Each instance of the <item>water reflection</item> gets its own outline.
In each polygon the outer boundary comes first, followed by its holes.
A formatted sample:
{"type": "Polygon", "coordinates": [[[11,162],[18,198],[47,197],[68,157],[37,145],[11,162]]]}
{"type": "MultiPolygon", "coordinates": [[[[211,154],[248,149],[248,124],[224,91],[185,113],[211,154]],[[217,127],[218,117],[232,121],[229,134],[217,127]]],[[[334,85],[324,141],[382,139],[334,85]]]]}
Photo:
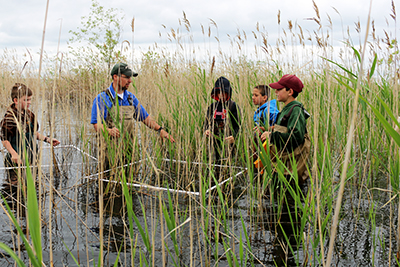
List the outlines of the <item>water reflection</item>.
{"type": "Polygon", "coordinates": [[[6,203],[3,202],[3,204],[7,203],[11,210],[17,212],[18,215],[25,216],[25,210],[24,195],[26,195],[26,191],[24,192],[21,190],[26,190],[26,168],[20,167],[17,166],[6,158],[4,161],[6,167],[6,171],[2,182],[0,191],[6,203]]]}
{"type": "MultiPolygon", "coordinates": [[[[249,193],[249,176],[243,175],[210,192],[203,200],[195,195],[171,193],[172,201],[170,202],[165,191],[137,188],[130,193],[134,212],[143,228],[147,227],[154,249],[151,253],[157,266],[161,266],[164,256],[167,262],[180,261],[184,265],[189,266],[191,262],[208,262],[212,265],[226,266],[228,263],[226,251],[234,253],[239,257],[238,240],[241,236],[246,247],[250,247],[254,256],[248,256],[246,264],[250,266],[250,258],[257,267],[261,263],[265,266],[298,266],[307,263],[307,249],[302,241],[313,241],[313,233],[304,238],[305,224],[300,207],[305,203],[295,203],[290,193],[283,184],[274,185],[262,199],[258,199],[259,195],[249,193]],[[174,215],[179,228],[175,231],[178,235],[179,257],[174,254],[174,243],[165,222],[163,204],[170,215],[174,215]],[[214,218],[212,214],[220,214],[224,207],[226,219],[222,217],[214,218]],[[242,232],[245,226],[249,239],[249,243],[242,232]],[[169,213],[169,203],[172,203],[173,211],[169,213]],[[257,206],[255,213],[251,205],[257,206]],[[170,249],[171,254],[167,253],[166,246],[170,249]],[[185,223],[190,216],[190,221],[185,223]]],[[[75,266],[74,262],[66,249],[66,245],[76,258],[80,257],[81,264],[85,265],[86,258],[97,260],[100,253],[100,237],[103,241],[103,257],[106,266],[112,266],[120,248],[123,261],[128,267],[132,256],[136,265],[142,250],[142,258],[149,255],[135,222],[132,226],[135,233],[131,236],[125,198],[119,185],[104,183],[101,191],[97,177],[91,181],[84,177],[96,173],[99,165],[95,162],[91,165],[82,159],[82,154],[75,150],[64,149],[55,151],[61,175],[50,176],[50,168],[41,168],[40,178],[45,187],[41,196],[43,228],[42,234],[45,265],[49,263],[49,240],[50,231],[47,227],[50,219],[49,192],[50,178],[54,189],[52,207],[52,249],[55,255],[60,255],[54,261],[54,266],[75,266]],[[99,201],[100,191],[102,198],[102,209],[99,201]],[[132,255],[136,244],[136,255],[132,255]]],[[[215,180],[220,181],[240,171],[231,169],[219,171],[212,169],[219,174],[212,173],[208,167],[191,166],[186,169],[178,164],[159,161],[154,166],[164,166],[155,177],[152,164],[143,164],[135,173],[134,181],[167,187],[175,183],[177,189],[193,190],[199,189],[200,179],[217,178],[204,182],[206,189],[215,184],[215,180]],[[187,183],[188,177],[196,181],[191,184],[187,183]]],[[[375,211],[374,216],[377,227],[373,229],[365,229],[362,225],[369,225],[368,220],[354,227],[354,221],[347,218],[341,221],[338,236],[344,251],[343,255],[362,255],[367,262],[369,257],[366,253],[377,248],[371,237],[378,235],[371,230],[378,229],[383,233],[386,240],[390,238],[386,232],[390,227],[387,219],[388,211],[382,208],[375,211]]],[[[13,185],[4,167],[2,173],[2,192],[13,209],[13,213],[18,215],[21,226],[25,229],[25,209],[22,190],[13,185]]],[[[0,228],[5,229],[0,235],[0,241],[17,250],[24,250],[17,246],[15,229],[7,216],[3,211],[0,218],[0,228]]],[[[318,245],[311,244],[308,248],[311,252],[319,251],[318,245]]],[[[43,164],[51,163],[51,157],[48,153],[43,164]]],[[[300,188],[296,193],[306,195],[307,190],[300,188]]],[[[7,261],[0,256],[0,266],[5,266],[7,261]]],[[[349,266],[362,260],[347,260],[349,266]]],[[[368,211],[369,202],[360,206],[368,211]]],[[[340,259],[344,267],[344,259],[340,259]]],[[[350,207],[343,206],[348,211],[350,207]]]]}
{"type": "Polygon", "coordinates": [[[271,183],[270,187],[262,200],[261,210],[257,211],[261,215],[259,218],[260,223],[255,225],[261,229],[255,234],[252,246],[258,249],[258,259],[268,266],[298,266],[307,260],[299,256],[301,252],[301,241],[303,237],[304,228],[301,205],[305,205],[303,197],[307,195],[308,185],[304,184],[298,186],[293,183],[288,183],[278,179],[274,179],[271,183]]]}

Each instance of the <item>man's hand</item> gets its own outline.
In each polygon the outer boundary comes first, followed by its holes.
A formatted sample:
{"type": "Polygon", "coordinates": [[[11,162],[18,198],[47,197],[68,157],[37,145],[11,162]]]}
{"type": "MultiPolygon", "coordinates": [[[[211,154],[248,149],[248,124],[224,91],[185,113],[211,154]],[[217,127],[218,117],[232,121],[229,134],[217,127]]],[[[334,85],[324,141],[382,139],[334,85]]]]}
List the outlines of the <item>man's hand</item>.
{"type": "Polygon", "coordinates": [[[110,136],[115,137],[120,137],[120,131],[115,127],[111,128],[108,128],[107,130],[110,136]]]}
{"type": "Polygon", "coordinates": [[[160,134],[160,135],[162,138],[163,139],[167,139],[172,143],[176,142],[175,141],[174,138],[163,129],[161,129],[160,134]]]}
{"type": "Polygon", "coordinates": [[[233,144],[235,142],[235,138],[232,136],[228,136],[230,137],[226,137],[225,140],[228,144],[233,144]]]}
{"type": "Polygon", "coordinates": [[[209,137],[211,134],[210,130],[206,130],[204,133],[206,137],[209,137]]]}

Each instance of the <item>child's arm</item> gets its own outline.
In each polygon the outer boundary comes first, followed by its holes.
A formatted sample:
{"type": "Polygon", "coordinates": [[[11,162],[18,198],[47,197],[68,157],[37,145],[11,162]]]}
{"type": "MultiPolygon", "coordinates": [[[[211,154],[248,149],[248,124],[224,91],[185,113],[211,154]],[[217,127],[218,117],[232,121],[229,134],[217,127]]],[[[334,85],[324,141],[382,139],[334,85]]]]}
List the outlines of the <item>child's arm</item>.
{"type": "Polygon", "coordinates": [[[266,131],[265,127],[261,126],[256,126],[253,128],[253,132],[259,136],[261,136],[263,133],[264,132],[266,131]]]}
{"type": "Polygon", "coordinates": [[[17,164],[22,164],[22,162],[19,155],[18,154],[13,148],[11,144],[8,140],[3,140],[5,141],[2,141],[3,146],[5,147],[7,151],[11,154],[11,158],[12,162],[16,163],[17,164]]]}
{"type": "Polygon", "coordinates": [[[60,144],[60,141],[56,139],[55,138],[51,139],[48,137],[43,135],[38,132],[36,134],[37,141],[38,140],[44,141],[54,146],[56,146],[60,144]]]}
{"type": "Polygon", "coordinates": [[[204,134],[206,137],[210,137],[211,135],[211,130],[212,118],[213,104],[211,104],[207,109],[206,116],[203,124],[203,128],[204,134]]]}
{"type": "Polygon", "coordinates": [[[269,139],[271,132],[269,131],[264,131],[261,136],[261,141],[264,142],[265,142],[266,139],[269,139]]]}
{"type": "Polygon", "coordinates": [[[291,150],[295,149],[297,146],[301,145],[304,141],[304,137],[306,129],[306,123],[304,113],[301,107],[295,107],[292,112],[287,123],[287,133],[283,133],[275,131],[271,133],[270,137],[270,142],[274,144],[279,149],[285,148],[291,150]]]}

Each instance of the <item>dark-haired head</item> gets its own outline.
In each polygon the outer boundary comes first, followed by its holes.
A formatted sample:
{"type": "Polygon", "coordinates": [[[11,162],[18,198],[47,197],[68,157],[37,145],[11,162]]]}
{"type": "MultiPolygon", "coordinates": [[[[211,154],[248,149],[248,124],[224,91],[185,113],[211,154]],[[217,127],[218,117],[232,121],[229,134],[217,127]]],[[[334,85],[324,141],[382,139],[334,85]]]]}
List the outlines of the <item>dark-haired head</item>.
{"type": "MultiPolygon", "coordinates": [[[[297,98],[297,97],[299,94],[300,93],[292,89],[292,92],[293,92],[292,96],[293,98],[297,98]]],[[[286,88],[288,87],[285,88],[287,92],[288,91],[291,90],[291,88],[286,88]]]]}
{"type": "Polygon", "coordinates": [[[269,99],[270,93],[270,87],[267,85],[258,85],[253,88],[260,90],[259,91],[262,96],[267,96],[267,99],[269,99]]]}

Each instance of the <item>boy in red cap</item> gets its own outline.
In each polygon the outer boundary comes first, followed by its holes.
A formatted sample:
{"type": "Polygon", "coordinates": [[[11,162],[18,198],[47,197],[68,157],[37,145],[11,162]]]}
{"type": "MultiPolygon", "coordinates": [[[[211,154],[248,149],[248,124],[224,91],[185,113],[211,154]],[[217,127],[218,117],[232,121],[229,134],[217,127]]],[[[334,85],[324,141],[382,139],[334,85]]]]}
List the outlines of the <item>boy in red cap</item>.
{"type": "Polygon", "coordinates": [[[278,82],[269,84],[270,87],[274,89],[277,97],[277,101],[285,103],[285,105],[281,112],[278,114],[277,121],[272,132],[267,131],[262,134],[261,138],[262,142],[268,139],[272,150],[271,154],[272,156],[271,161],[275,170],[276,164],[276,156],[285,164],[286,168],[284,174],[290,176],[293,170],[292,166],[293,158],[296,160],[296,165],[299,181],[301,183],[307,179],[308,175],[306,163],[310,150],[311,143],[306,130],[306,120],[309,116],[309,115],[301,103],[296,100],[299,93],[301,93],[304,86],[300,79],[294,75],[286,74],[278,82]]]}

